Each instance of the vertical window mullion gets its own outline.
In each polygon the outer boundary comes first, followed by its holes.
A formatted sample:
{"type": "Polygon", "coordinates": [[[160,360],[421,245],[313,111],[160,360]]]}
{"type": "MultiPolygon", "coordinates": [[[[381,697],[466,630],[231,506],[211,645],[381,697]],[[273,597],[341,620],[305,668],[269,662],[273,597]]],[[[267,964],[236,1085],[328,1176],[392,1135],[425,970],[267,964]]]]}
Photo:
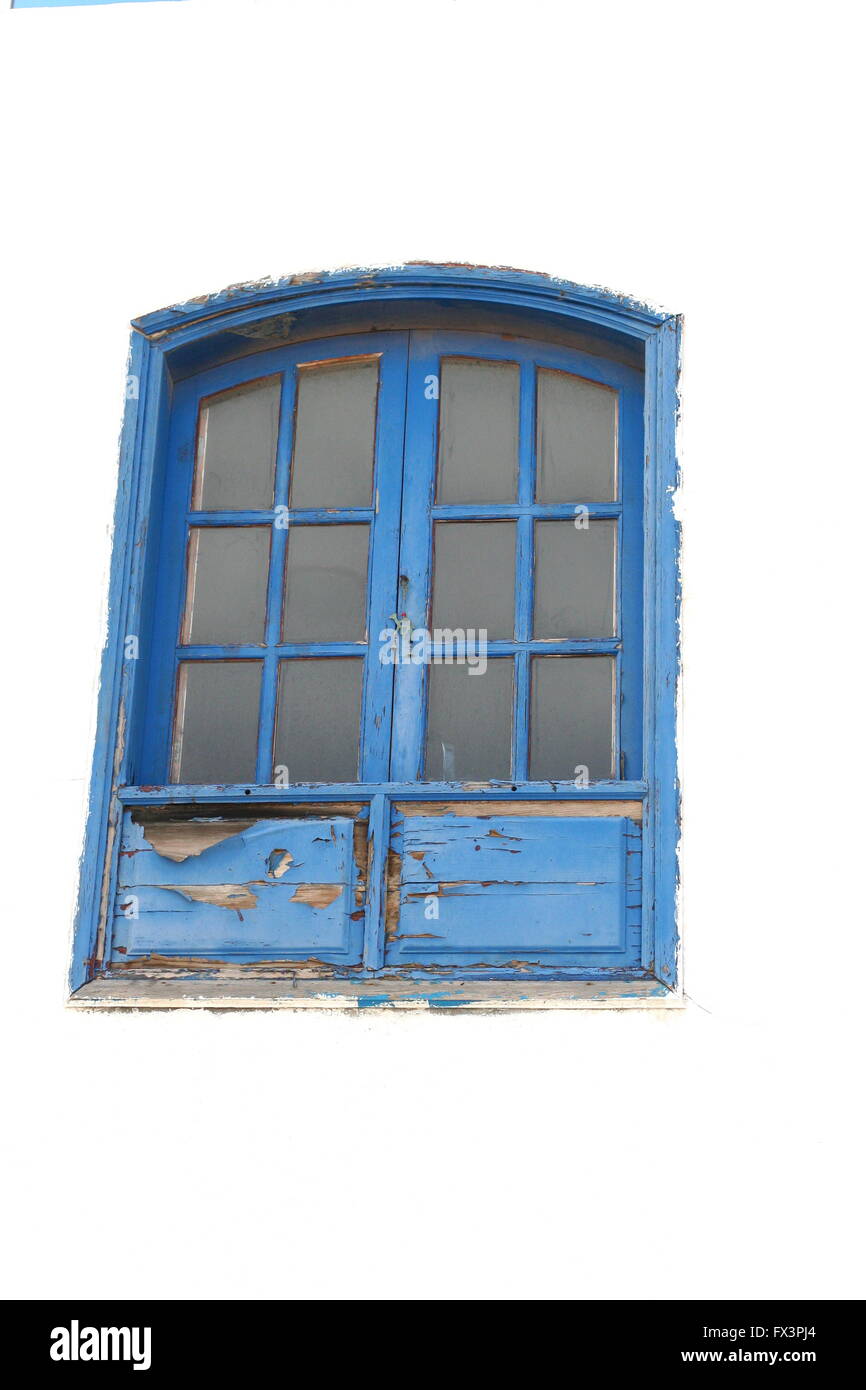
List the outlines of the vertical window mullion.
{"type": "Polygon", "coordinates": [[[278,662],[274,650],[268,650],[264,657],[260,703],[256,774],[256,784],[263,785],[273,780],[273,734],[275,718],[278,671],[278,662]]]}
{"type": "MultiPolygon", "coordinates": [[[[442,350],[436,335],[413,331],[410,341],[406,393],[402,507],[400,519],[398,614],[405,611],[413,627],[429,626],[431,609],[432,545],[431,511],[435,493],[439,432],[439,396],[442,350]]],[[[426,664],[399,663],[395,666],[390,775],[391,781],[414,782],[423,775],[427,728],[427,692],[429,668],[426,664]]]]}
{"type": "MultiPolygon", "coordinates": [[[[523,506],[533,506],[535,493],[536,455],[536,374],[534,362],[524,361],[520,368],[518,503],[523,506]]],[[[515,569],[515,637],[518,642],[526,642],[531,638],[534,595],[534,518],[530,515],[523,515],[517,521],[517,549],[515,569]]],[[[516,654],[514,665],[514,700],[512,724],[512,778],[524,781],[528,774],[529,702],[530,663],[528,654],[524,651],[516,654]]]]}
{"type": "Polygon", "coordinates": [[[365,652],[360,733],[359,772],[362,781],[387,781],[392,749],[392,713],[394,698],[395,668],[380,660],[381,632],[391,628],[393,614],[399,606],[398,585],[400,529],[404,468],[405,419],[409,349],[409,334],[396,335],[384,350],[378,351],[378,386],[375,419],[373,493],[374,511],[369,530],[367,601],[367,647],[365,652]]]}
{"type": "Polygon", "coordinates": [[[283,375],[275,473],[274,521],[272,525],[265,634],[265,652],[260,703],[256,779],[260,786],[273,780],[273,751],[279,666],[275,649],[281,639],[284,579],[288,536],[286,523],[296,395],[296,369],[292,368],[283,375]]]}
{"type": "Polygon", "coordinates": [[[529,652],[525,650],[516,653],[514,660],[514,708],[512,726],[512,778],[515,782],[528,780],[530,661],[529,652]]]}
{"type": "Polygon", "coordinates": [[[518,502],[523,506],[532,506],[535,500],[536,450],[536,369],[533,361],[524,361],[521,366],[519,415],[519,453],[518,502]]]}

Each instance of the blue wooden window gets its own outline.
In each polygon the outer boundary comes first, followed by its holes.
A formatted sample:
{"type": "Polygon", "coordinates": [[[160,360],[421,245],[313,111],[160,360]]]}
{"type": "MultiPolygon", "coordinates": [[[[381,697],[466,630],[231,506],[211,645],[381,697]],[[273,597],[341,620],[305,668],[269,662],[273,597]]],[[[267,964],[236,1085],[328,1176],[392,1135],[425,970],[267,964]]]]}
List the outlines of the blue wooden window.
{"type": "Polygon", "coordinates": [[[669,512],[677,322],[585,291],[553,292],[545,278],[416,266],[381,281],[325,276],[316,286],[221,301],[212,317],[182,307],[136,324],[113,596],[113,663],[100,708],[113,763],[96,767],[72,986],[112,988],[145,972],[267,971],[399,992],[410,980],[431,998],[442,982],[523,981],[663,996],[676,984],[674,713],[675,530],[669,512]],[[376,329],[351,327],[372,284],[378,301],[399,301],[376,329]],[[488,316],[491,308],[510,312],[507,334],[488,316]],[[315,333],[321,309],[332,309],[327,334],[315,333]]]}

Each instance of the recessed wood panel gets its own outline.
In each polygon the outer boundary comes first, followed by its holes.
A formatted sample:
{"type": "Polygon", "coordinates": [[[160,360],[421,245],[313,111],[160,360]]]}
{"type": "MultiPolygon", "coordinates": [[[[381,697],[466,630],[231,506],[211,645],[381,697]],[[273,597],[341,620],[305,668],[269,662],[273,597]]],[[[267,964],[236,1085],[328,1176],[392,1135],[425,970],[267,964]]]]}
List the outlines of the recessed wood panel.
{"type": "Polygon", "coordinates": [[[546,965],[560,968],[638,963],[640,950],[639,899],[640,830],[627,816],[583,817],[504,815],[462,815],[456,804],[452,813],[436,816],[395,817],[392,839],[392,876],[390,884],[386,962],[461,966],[546,965]]]}
{"type": "Polygon", "coordinates": [[[357,900],[358,869],[353,848],[354,823],[347,818],[239,820],[206,818],[176,823],[161,821],[152,826],[135,822],[129,812],[124,819],[115,908],[114,953],[122,960],[149,956],[245,961],[312,958],[348,965],[360,960],[363,923],[357,900]]]}

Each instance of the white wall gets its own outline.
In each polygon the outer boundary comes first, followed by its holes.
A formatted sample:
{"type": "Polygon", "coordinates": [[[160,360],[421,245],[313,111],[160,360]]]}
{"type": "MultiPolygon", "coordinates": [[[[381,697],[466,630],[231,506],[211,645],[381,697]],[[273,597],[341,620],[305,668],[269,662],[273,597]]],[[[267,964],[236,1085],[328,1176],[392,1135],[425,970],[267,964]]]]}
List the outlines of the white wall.
{"type": "Polygon", "coordinates": [[[2,1011],[7,1296],[860,1297],[863,886],[858,855],[862,624],[850,598],[863,558],[862,276],[856,222],[856,5],[562,3],[187,3],[0,14],[4,218],[2,384],[5,731],[3,942],[8,956],[2,1011]],[[677,1017],[617,1014],[486,1016],[251,1014],[86,1015],[63,1012],[65,973],[91,748],[128,329],[132,315],[266,273],[421,258],[515,265],[627,291],[686,316],[682,458],[684,463],[686,720],[682,748],[688,1013],[677,1017]]]}

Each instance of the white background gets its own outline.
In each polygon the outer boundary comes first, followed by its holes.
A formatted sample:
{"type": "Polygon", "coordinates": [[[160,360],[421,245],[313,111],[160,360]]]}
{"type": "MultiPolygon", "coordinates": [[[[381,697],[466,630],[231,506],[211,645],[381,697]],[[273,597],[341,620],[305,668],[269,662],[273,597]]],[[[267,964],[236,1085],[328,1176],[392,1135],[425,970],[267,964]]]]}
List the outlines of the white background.
{"type": "Polygon", "coordinates": [[[862,1297],[863,829],[862,791],[863,306],[858,6],[853,4],[497,3],[187,3],[0,14],[3,161],[2,356],[3,770],[2,1010],[5,1293],[11,1297],[862,1297]],[[685,548],[684,908],[688,1010],[683,1017],[614,1013],[465,1016],[380,1014],[71,1014],[62,1008],[94,722],[129,319],[160,306],[262,275],[411,259],[524,266],[629,293],[686,316],[681,443],[685,548]]]}

